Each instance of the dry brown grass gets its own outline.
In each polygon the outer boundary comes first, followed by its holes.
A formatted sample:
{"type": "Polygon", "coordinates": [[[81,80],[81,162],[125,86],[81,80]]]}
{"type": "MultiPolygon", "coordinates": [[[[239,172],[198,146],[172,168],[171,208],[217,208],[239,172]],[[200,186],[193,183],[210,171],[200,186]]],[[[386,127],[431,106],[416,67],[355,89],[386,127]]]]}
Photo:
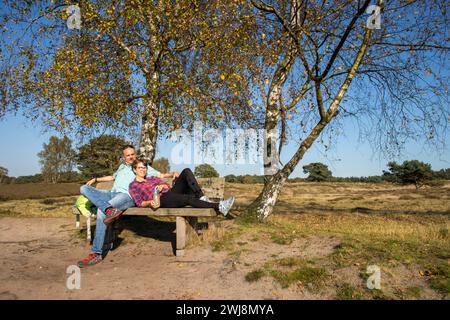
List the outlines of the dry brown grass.
{"type": "Polygon", "coordinates": [[[53,197],[71,196],[79,194],[80,184],[74,183],[60,183],[56,184],[46,183],[31,183],[27,184],[0,184],[0,201],[13,200],[34,199],[55,198],[53,197]]]}
{"type": "Polygon", "coordinates": [[[36,217],[68,217],[73,216],[72,209],[76,199],[76,196],[68,196],[70,197],[65,197],[41,199],[17,200],[4,201],[0,202],[0,216],[36,217]]]}

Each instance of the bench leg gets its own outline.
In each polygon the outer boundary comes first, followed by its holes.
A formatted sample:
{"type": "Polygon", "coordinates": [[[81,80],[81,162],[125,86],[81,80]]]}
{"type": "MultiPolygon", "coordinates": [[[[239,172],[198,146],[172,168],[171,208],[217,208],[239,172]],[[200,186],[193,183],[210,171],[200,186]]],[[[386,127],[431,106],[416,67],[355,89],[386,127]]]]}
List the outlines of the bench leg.
{"type": "Polygon", "coordinates": [[[86,218],[87,235],[87,240],[90,241],[91,239],[91,218],[90,216],[86,218]]]}
{"type": "Polygon", "coordinates": [[[198,237],[196,227],[198,221],[198,217],[176,217],[176,256],[183,256],[186,245],[190,243],[195,241],[198,237]]]}
{"type": "Polygon", "coordinates": [[[74,205],[72,208],[72,211],[75,216],[75,224],[77,229],[81,228],[80,227],[80,212],[74,205]]]}
{"type": "Polygon", "coordinates": [[[186,244],[186,219],[183,217],[178,217],[177,215],[176,220],[176,256],[182,256],[184,255],[184,251],[186,244]]]}

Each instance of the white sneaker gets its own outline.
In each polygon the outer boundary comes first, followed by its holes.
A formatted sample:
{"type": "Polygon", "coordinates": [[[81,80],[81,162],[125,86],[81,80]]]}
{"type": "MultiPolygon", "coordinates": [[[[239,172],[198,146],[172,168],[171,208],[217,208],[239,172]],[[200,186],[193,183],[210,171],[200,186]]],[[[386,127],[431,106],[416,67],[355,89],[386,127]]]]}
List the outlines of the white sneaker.
{"type": "Polygon", "coordinates": [[[206,202],[214,203],[212,202],[215,202],[211,200],[206,196],[205,195],[201,197],[198,199],[206,202]]]}
{"type": "Polygon", "coordinates": [[[227,215],[234,203],[235,199],[234,197],[230,197],[229,199],[220,201],[219,204],[219,212],[221,213],[225,216],[227,215]]]}

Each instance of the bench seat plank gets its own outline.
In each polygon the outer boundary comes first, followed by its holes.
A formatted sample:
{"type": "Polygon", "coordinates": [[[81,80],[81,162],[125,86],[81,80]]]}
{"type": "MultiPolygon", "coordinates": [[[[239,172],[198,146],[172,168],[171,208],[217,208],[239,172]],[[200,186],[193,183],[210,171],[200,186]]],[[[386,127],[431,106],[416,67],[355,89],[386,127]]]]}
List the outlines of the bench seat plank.
{"type": "Polygon", "coordinates": [[[138,208],[134,207],[128,209],[124,211],[124,214],[129,215],[157,216],[172,216],[195,217],[214,217],[218,215],[215,210],[211,208],[194,208],[190,207],[176,208],[159,208],[155,211],[149,208],[138,208]]]}

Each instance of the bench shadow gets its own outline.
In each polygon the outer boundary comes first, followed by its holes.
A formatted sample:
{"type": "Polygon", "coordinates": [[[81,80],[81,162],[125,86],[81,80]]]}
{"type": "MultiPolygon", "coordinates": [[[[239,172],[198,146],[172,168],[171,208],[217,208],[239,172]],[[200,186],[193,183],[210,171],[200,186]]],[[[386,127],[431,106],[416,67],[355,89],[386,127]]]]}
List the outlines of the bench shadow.
{"type": "MultiPolygon", "coordinates": [[[[123,241],[123,238],[119,237],[123,230],[131,231],[135,235],[140,237],[151,238],[159,241],[170,242],[172,247],[172,252],[176,253],[176,222],[157,220],[148,216],[138,216],[126,215],[121,217],[121,219],[114,224],[113,228],[116,229],[117,240],[123,241]]],[[[115,244],[116,249],[121,243],[115,244]]]]}
{"type": "MultiPolygon", "coordinates": [[[[175,256],[176,250],[176,223],[171,221],[160,221],[148,216],[140,216],[126,215],[121,217],[119,221],[117,221],[107,228],[105,238],[104,251],[115,250],[120,246],[124,239],[124,238],[119,235],[125,230],[131,231],[135,235],[139,237],[151,238],[160,241],[171,242],[172,252],[175,256]]],[[[197,223],[197,230],[201,231],[208,228],[208,223],[197,223]]]]}

